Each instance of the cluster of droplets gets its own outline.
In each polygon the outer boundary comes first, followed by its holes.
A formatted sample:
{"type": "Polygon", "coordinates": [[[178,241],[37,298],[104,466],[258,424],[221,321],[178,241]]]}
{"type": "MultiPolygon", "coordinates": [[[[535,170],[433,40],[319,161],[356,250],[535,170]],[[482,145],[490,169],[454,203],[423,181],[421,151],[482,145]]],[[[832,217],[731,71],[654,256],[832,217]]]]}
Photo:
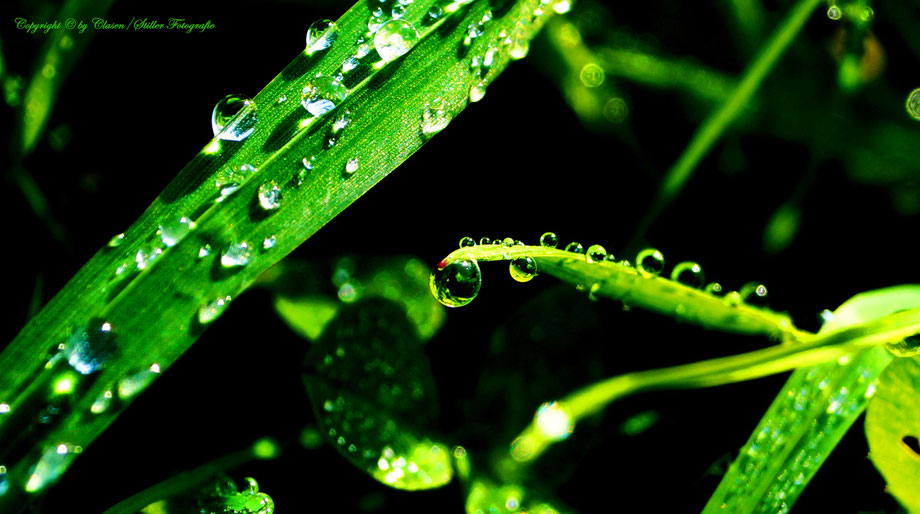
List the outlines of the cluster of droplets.
{"type": "Polygon", "coordinates": [[[199,511],[203,514],[233,513],[240,514],[272,514],[274,510],[274,503],[271,497],[265,493],[259,491],[259,486],[255,479],[248,477],[244,478],[245,487],[238,488],[235,482],[230,478],[224,475],[219,475],[214,481],[205,497],[199,500],[199,511]]]}
{"type": "Polygon", "coordinates": [[[873,20],[875,13],[871,6],[854,3],[842,8],[836,4],[831,4],[828,8],[826,12],[828,18],[835,21],[841,20],[845,16],[850,20],[866,23],[873,20]]]}
{"type": "MultiPolygon", "coordinates": [[[[442,304],[452,307],[467,305],[476,297],[481,285],[481,272],[476,259],[459,259],[441,262],[430,275],[430,287],[433,294],[442,304]]],[[[744,304],[766,308],[767,288],[759,282],[748,282],[739,291],[725,292],[721,284],[714,282],[706,283],[704,271],[697,262],[683,261],[673,267],[669,279],[687,287],[703,291],[713,296],[722,298],[725,303],[732,306],[744,304]]],[[[587,263],[603,265],[614,265],[649,278],[660,276],[666,269],[665,256],[656,248],[647,248],[638,252],[633,263],[625,259],[617,261],[614,255],[598,244],[591,245],[586,249],[580,242],[571,242],[564,247],[565,251],[582,257],[587,263]]],[[[502,255],[509,260],[509,272],[512,278],[519,282],[528,282],[538,274],[538,262],[531,256],[514,256],[509,252],[502,255]]],[[[473,237],[463,237],[458,244],[461,249],[481,245],[496,245],[508,248],[525,244],[512,238],[494,239],[483,237],[477,242],[473,237]]],[[[539,243],[542,248],[557,248],[559,240],[555,233],[547,232],[540,237],[539,243]]],[[[599,283],[591,288],[592,295],[599,288],[599,283]]]]}

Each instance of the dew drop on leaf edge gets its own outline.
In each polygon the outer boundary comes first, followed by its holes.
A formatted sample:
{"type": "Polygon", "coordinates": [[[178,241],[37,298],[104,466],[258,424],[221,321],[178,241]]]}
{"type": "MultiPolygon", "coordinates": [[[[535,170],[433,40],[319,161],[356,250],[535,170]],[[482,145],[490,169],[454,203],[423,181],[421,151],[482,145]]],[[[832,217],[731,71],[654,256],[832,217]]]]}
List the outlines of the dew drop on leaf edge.
{"type": "Polygon", "coordinates": [[[429,285],[432,293],[439,302],[448,307],[458,307],[466,305],[473,301],[478,294],[482,281],[480,269],[477,260],[471,259],[469,260],[460,260],[451,262],[442,268],[433,270],[430,275],[429,285]]]}
{"type": "Polygon", "coordinates": [[[635,267],[641,272],[651,275],[658,275],[664,270],[665,264],[665,260],[663,254],[655,248],[646,248],[637,254],[635,267]]]}
{"type": "Polygon", "coordinates": [[[306,35],[306,43],[307,53],[310,54],[327,49],[338,39],[339,31],[337,24],[331,20],[325,19],[321,19],[313,22],[308,29],[306,35]]]}
{"type": "Polygon", "coordinates": [[[518,282],[528,282],[536,276],[538,271],[536,262],[532,257],[526,256],[511,260],[509,264],[509,272],[512,278],[513,279],[518,282]]]}

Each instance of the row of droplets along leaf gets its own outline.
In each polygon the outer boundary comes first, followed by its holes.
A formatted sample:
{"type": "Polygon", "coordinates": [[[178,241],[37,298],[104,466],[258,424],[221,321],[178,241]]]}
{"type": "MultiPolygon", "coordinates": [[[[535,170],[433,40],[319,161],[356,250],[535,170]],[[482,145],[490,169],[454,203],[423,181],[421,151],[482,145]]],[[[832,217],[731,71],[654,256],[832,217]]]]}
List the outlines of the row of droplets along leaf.
{"type": "MultiPolygon", "coordinates": [[[[477,259],[445,260],[439,263],[436,270],[432,271],[430,279],[432,293],[443,304],[450,307],[457,307],[469,304],[478,294],[482,279],[477,259]]],[[[684,261],[674,266],[670,275],[671,280],[692,288],[701,289],[713,296],[722,297],[727,304],[734,305],[742,303],[757,306],[766,306],[767,288],[759,282],[749,282],[738,291],[726,292],[718,281],[705,284],[705,275],[700,265],[692,261],[684,261]]],[[[565,246],[565,251],[581,257],[587,262],[633,269],[645,276],[659,276],[665,269],[665,260],[661,252],[653,248],[647,248],[636,254],[635,266],[627,259],[618,260],[600,244],[591,245],[586,249],[579,242],[572,242],[565,246]]],[[[519,282],[528,282],[538,274],[538,267],[535,258],[526,255],[513,257],[507,252],[502,256],[509,261],[509,272],[512,278],[519,282]]],[[[523,242],[512,238],[494,239],[483,237],[478,242],[470,237],[463,237],[459,242],[460,249],[483,245],[490,245],[505,248],[525,246],[523,242]]],[[[542,235],[539,242],[542,248],[557,248],[559,240],[555,233],[547,232],[542,235]]]]}

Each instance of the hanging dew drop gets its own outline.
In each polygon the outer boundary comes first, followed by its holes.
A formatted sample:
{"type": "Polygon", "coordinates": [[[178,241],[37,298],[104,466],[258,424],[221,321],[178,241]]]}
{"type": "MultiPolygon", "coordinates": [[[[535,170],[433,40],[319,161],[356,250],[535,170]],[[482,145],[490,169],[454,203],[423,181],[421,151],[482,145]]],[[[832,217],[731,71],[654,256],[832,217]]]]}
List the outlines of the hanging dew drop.
{"type": "Polygon", "coordinates": [[[265,182],[259,187],[258,194],[259,203],[263,210],[269,211],[277,209],[281,206],[282,194],[280,187],[273,181],[265,182]]]}
{"type": "Polygon", "coordinates": [[[322,76],[318,76],[302,90],[301,103],[306,110],[315,117],[320,117],[332,110],[347,97],[348,92],[341,82],[332,77],[322,76]]]}
{"type": "Polygon", "coordinates": [[[744,302],[751,305],[763,307],[767,305],[767,298],[768,292],[766,287],[762,284],[758,282],[747,282],[739,291],[741,298],[744,302]]]}
{"type": "Polygon", "coordinates": [[[359,168],[359,162],[358,158],[352,158],[346,163],[345,170],[346,174],[350,175],[355,173],[359,168]]]}
{"type": "Polygon", "coordinates": [[[548,248],[556,248],[558,244],[558,239],[555,233],[549,232],[545,232],[540,238],[540,246],[548,248]]]}
{"type": "Polygon", "coordinates": [[[831,5],[827,11],[827,17],[832,20],[839,20],[842,16],[842,12],[837,5],[831,5]]]}
{"type": "Polygon", "coordinates": [[[327,19],[322,19],[313,22],[308,29],[306,35],[306,50],[308,55],[327,49],[338,39],[339,33],[338,27],[336,23],[327,19]]]}
{"type": "Polygon", "coordinates": [[[650,275],[658,275],[664,270],[665,262],[663,254],[655,248],[648,248],[639,252],[636,258],[636,268],[641,272],[650,275]]]}
{"type": "Polygon", "coordinates": [[[584,246],[577,242],[571,242],[565,247],[565,251],[574,253],[579,254],[584,254],[585,252],[584,246]]]}
{"type": "Polygon", "coordinates": [[[218,318],[225,310],[229,305],[232,299],[228,294],[227,296],[219,297],[213,301],[206,304],[199,308],[198,315],[198,321],[203,325],[209,324],[218,318]]]}
{"type": "Polygon", "coordinates": [[[480,269],[476,259],[454,261],[431,272],[429,284],[431,292],[439,302],[448,307],[459,307],[469,304],[478,294],[482,281],[480,269]]]}
{"type": "Polygon", "coordinates": [[[607,255],[607,253],[604,247],[596,244],[589,247],[586,253],[586,258],[587,262],[592,263],[597,263],[603,261],[607,255]]]}
{"type": "Polygon", "coordinates": [[[195,228],[195,223],[191,221],[188,217],[183,216],[159,226],[158,234],[162,243],[167,247],[173,247],[186,236],[189,232],[195,228]]]}
{"type": "Polygon", "coordinates": [[[258,115],[256,107],[252,100],[244,96],[231,94],[220,100],[215,106],[212,112],[212,130],[215,136],[220,139],[232,141],[242,141],[251,135],[258,121],[258,115]]]}
{"type": "Polygon", "coordinates": [[[537,274],[537,264],[535,260],[528,256],[523,257],[512,260],[509,264],[509,272],[512,278],[513,279],[518,282],[527,282],[534,278],[537,274]]]}
{"type": "Polygon", "coordinates": [[[409,51],[415,44],[418,40],[418,33],[412,24],[403,20],[391,20],[381,26],[377,31],[374,38],[374,46],[381,59],[385,62],[389,62],[394,60],[409,51]]]}
{"type": "Polygon", "coordinates": [[[246,241],[242,241],[242,242],[230,244],[223,253],[221,257],[221,264],[225,267],[237,267],[246,266],[250,261],[252,254],[251,249],[246,241]]]}
{"type": "Polygon", "coordinates": [[[471,102],[478,102],[485,96],[486,92],[486,85],[484,81],[479,81],[471,87],[470,91],[469,96],[471,102]]]}
{"type": "Polygon", "coordinates": [[[678,263],[671,272],[671,279],[689,287],[698,289],[702,288],[705,282],[705,275],[701,267],[698,263],[689,261],[678,263]]]}
{"type": "Polygon", "coordinates": [[[716,297],[721,297],[725,295],[725,292],[722,285],[717,282],[712,282],[707,284],[703,291],[709,294],[716,297]]]}

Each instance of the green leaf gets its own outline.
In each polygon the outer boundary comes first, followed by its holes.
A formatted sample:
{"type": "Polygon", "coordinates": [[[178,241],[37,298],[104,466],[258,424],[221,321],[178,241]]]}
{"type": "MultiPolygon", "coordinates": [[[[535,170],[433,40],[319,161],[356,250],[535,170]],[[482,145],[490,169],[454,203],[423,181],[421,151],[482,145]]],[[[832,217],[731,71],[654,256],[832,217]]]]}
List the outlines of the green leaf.
{"type": "Polygon", "coordinates": [[[452,478],[449,449],[432,435],[438,414],[437,394],[430,368],[421,343],[402,309],[389,300],[371,298],[343,306],[307,357],[307,372],[304,378],[317,419],[326,432],[330,443],[353,464],[382,483],[398,489],[413,490],[441,487],[452,478]]]}
{"type": "MultiPolygon", "coordinates": [[[[837,361],[799,369],[792,374],[731,466],[707,504],[704,512],[783,512],[790,508],[833,449],[864,409],[876,390],[877,377],[891,361],[891,354],[883,347],[876,346],[837,361]]],[[[818,334],[824,334],[865,324],[902,310],[920,307],[920,285],[904,285],[859,294],[840,306],[818,334]]]]}
{"type": "Polygon", "coordinates": [[[910,512],[920,512],[920,448],[917,443],[920,438],[920,357],[895,359],[881,375],[877,388],[877,393],[868,406],[865,428],[870,450],[869,456],[887,482],[887,490],[910,512]]]}

